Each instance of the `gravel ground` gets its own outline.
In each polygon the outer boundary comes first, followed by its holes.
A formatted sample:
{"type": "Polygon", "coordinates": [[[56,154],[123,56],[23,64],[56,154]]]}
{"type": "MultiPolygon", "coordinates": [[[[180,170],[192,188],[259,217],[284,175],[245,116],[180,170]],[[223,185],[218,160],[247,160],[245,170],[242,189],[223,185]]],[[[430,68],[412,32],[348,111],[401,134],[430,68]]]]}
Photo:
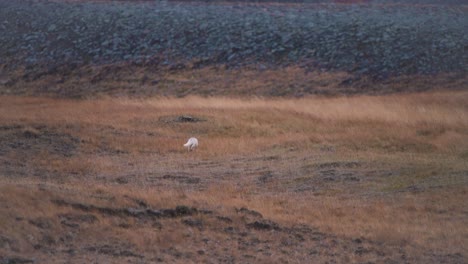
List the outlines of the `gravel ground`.
{"type": "Polygon", "coordinates": [[[156,2],[150,1],[87,2],[10,1],[0,0],[0,63],[6,73],[25,66],[34,69],[48,70],[67,65],[106,64],[124,61],[142,65],[156,59],[157,63],[165,65],[193,62],[200,66],[221,64],[236,67],[261,64],[265,67],[273,67],[297,64],[307,68],[327,70],[343,70],[356,74],[384,78],[397,75],[466,72],[468,59],[467,47],[468,43],[468,19],[466,6],[438,5],[323,5],[305,4],[288,5],[262,4],[223,4],[156,2]]]}

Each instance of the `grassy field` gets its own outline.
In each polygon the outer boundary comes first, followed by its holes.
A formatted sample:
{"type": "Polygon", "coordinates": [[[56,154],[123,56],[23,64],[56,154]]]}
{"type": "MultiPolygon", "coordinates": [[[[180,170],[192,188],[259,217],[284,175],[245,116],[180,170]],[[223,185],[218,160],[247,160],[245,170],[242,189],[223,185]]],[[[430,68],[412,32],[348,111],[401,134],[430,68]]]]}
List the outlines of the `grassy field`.
{"type": "Polygon", "coordinates": [[[45,263],[121,262],[132,263],[165,262],[176,263],[306,263],[303,261],[350,263],[466,263],[468,248],[468,211],[465,201],[468,187],[468,91],[452,91],[397,95],[290,99],[248,99],[187,97],[180,99],[156,98],[146,99],[107,98],[78,100],[0,96],[0,258],[5,262],[17,260],[45,263]],[[189,153],[182,146],[191,135],[199,138],[200,148],[189,153]]]}

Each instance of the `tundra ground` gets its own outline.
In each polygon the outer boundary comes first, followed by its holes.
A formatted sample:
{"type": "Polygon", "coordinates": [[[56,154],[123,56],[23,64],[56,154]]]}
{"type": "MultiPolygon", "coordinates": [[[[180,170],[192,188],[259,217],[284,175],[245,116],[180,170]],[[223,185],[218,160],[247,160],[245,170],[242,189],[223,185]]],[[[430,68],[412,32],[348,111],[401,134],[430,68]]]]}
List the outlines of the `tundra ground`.
{"type": "Polygon", "coordinates": [[[152,262],[191,263],[467,263],[468,211],[465,201],[468,189],[468,93],[452,91],[401,95],[290,99],[240,99],[188,97],[181,99],[142,99],[109,98],[78,100],[0,96],[0,263],[6,263],[147,263],[152,262]],[[191,135],[199,139],[199,149],[189,152],[182,146],[191,135]]]}

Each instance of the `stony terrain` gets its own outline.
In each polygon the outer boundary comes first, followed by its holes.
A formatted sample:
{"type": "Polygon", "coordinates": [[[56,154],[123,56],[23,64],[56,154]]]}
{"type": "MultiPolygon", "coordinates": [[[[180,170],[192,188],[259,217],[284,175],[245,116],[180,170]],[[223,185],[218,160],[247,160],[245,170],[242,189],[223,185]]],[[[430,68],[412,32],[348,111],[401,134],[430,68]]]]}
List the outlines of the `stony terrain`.
{"type": "MultiPolygon", "coordinates": [[[[91,93],[103,86],[124,88],[107,88],[103,94],[117,92],[129,95],[175,95],[198,94],[199,87],[189,92],[173,91],[178,89],[185,90],[199,83],[184,76],[182,84],[166,76],[192,71],[208,80],[202,87],[218,85],[210,78],[219,74],[218,69],[250,70],[259,75],[266,70],[281,71],[286,67],[298,67],[304,74],[296,81],[281,82],[281,87],[290,86],[289,92],[277,93],[273,88],[256,91],[260,95],[288,95],[327,94],[320,86],[338,87],[339,92],[357,89],[363,92],[400,90],[401,83],[419,86],[414,80],[441,78],[452,88],[462,81],[466,84],[468,26],[467,5],[399,4],[349,5],[305,4],[210,4],[195,2],[123,1],[11,1],[1,0],[0,5],[0,73],[0,94],[32,94],[74,96],[76,89],[86,89],[91,93]],[[320,78],[309,73],[320,73],[324,71],[347,76],[337,83],[315,84],[320,78]],[[400,76],[409,76],[401,81],[400,76]]],[[[226,90],[226,95],[239,95],[235,86],[226,90]]],[[[203,93],[209,95],[220,94],[214,89],[203,93]]],[[[424,85],[426,90],[439,87],[424,85]]]]}

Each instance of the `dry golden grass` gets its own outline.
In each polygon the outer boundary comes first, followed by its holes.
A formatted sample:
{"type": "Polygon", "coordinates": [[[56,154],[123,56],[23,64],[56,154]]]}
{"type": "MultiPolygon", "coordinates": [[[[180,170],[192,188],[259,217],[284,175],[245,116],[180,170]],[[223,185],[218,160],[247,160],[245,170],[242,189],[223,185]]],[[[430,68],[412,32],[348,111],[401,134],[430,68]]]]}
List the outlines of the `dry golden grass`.
{"type": "MultiPolygon", "coordinates": [[[[391,246],[407,248],[408,254],[418,255],[431,250],[447,254],[468,252],[468,219],[464,201],[467,194],[468,148],[468,91],[397,95],[342,97],[336,98],[272,99],[257,98],[243,99],[190,97],[141,99],[109,98],[82,100],[12,97],[0,97],[0,144],[4,149],[0,162],[9,165],[0,171],[0,228],[4,236],[17,239],[19,252],[33,252],[35,241],[42,233],[24,221],[19,224],[17,219],[53,219],[49,224],[55,227],[49,235],[54,237],[65,231],[56,216],[74,212],[74,208],[55,205],[50,200],[61,199],[77,203],[116,208],[133,207],[136,200],[144,201],[152,208],[172,208],[182,204],[210,210],[233,219],[233,226],[242,226],[242,220],[234,213],[233,208],[249,208],[284,226],[304,224],[346,238],[365,237],[391,246]],[[189,153],[181,146],[190,135],[198,137],[201,145],[196,151],[189,153]],[[205,121],[192,123],[177,122],[177,116],[190,115],[205,121]],[[11,147],[11,142],[22,142],[31,148],[11,147]]],[[[163,230],[145,225],[132,218],[110,217],[97,214],[96,224],[85,224],[76,243],[98,242],[100,237],[114,238],[129,242],[142,252],[149,252],[155,248],[189,248],[196,251],[197,247],[185,238],[190,237],[198,241],[206,236],[222,241],[229,237],[216,232],[217,222],[204,215],[196,216],[208,229],[202,232],[196,228],[180,229],[180,222],[163,221],[163,230]]],[[[229,254],[240,256],[239,245],[232,246],[229,254]]],[[[359,262],[364,259],[347,256],[340,261],[359,262]]],[[[290,256],[290,262],[299,262],[299,257],[290,256]]],[[[205,255],[200,261],[210,259],[205,255]]]]}

